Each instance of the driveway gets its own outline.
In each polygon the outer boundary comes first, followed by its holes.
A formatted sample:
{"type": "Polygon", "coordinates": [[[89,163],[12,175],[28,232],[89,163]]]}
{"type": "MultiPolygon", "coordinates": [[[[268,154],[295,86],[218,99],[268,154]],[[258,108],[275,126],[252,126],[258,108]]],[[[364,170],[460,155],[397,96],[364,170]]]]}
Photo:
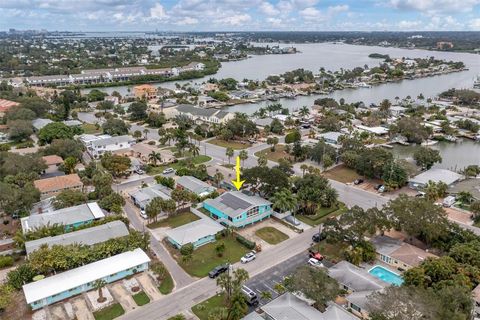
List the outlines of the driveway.
{"type": "Polygon", "coordinates": [[[261,222],[256,223],[252,225],[239,230],[238,231],[241,235],[261,245],[263,251],[275,245],[273,245],[268,243],[259,237],[255,233],[256,231],[265,227],[272,227],[280,231],[285,234],[290,238],[294,238],[300,235],[291,229],[276,221],[272,219],[268,219],[261,222]]]}
{"type": "Polygon", "coordinates": [[[88,307],[86,302],[82,296],[71,301],[71,303],[72,303],[77,320],[95,320],[94,316],[93,315],[90,311],[88,307]]]}
{"type": "Polygon", "coordinates": [[[137,305],[130,294],[123,286],[121,282],[113,284],[110,288],[110,291],[116,300],[122,305],[123,309],[127,312],[134,310],[137,306],[137,305]]]}
{"type": "Polygon", "coordinates": [[[61,320],[68,319],[66,312],[63,307],[63,303],[62,303],[51,306],[49,309],[50,309],[51,319],[54,320],[61,320]]]}
{"type": "Polygon", "coordinates": [[[137,280],[140,284],[143,289],[144,292],[149,296],[151,300],[156,300],[161,299],[162,295],[159,291],[153,279],[151,279],[150,275],[146,273],[142,273],[141,275],[136,277],[137,280]]]}

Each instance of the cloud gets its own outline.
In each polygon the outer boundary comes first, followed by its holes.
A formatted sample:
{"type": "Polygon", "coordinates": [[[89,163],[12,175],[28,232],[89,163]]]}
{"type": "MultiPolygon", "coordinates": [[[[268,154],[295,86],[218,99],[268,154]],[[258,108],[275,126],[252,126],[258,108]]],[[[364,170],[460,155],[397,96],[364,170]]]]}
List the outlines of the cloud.
{"type": "Polygon", "coordinates": [[[321,11],[317,9],[314,7],[307,7],[299,12],[300,15],[304,18],[308,20],[312,20],[323,19],[325,18],[321,11]]]}
{"type": "Polygon", "coordinates": [[[409,21],[411,20],[402,20],[397,25],[400,30],[417,30],[422,26],[422,22],[421,22],[417,20],[409,21]]]}
{"type": "Polygon", "coordinates": [[[150,7],[150,18],[153,19],[158,20],[162,20],[168,18],[168,16],[164,8],[160,3],[156,3],[151,9],[150,7]]]}
{"type": "Polygon", "coordinates": [[[331,6],[327,8],[328,13],[332,15],[344,12],[347,12],[349,10],[349,6],[347,5],[338,5],[334,6],[331,6]]]}
{"type": "Polygon", "coordinates": [[[251,16],[247,14],[236,14],[238,15],[234,15],[223,18],[218,20],[219,23],[225,24],[233,26],[240,26],[247,22],[251,21],[251,16]]]}
{"type": "Polygon", "coordinates": [[[260,6],[260,11],[269,16],[273,16],[278,15],[280,11],[273,5],[269,2],[268,1],[266,2],[262,2],[262,4],[260,6]]]}
{"type": "Polygon", "coordinates": [[[199,20],[198,19],[189,17],[186,17],[176,22],[175,23],[175,24],[180,25],[189,25],[198,24],[199,20]]]}
{"type": "Polygon", "coordinates": [[[441,12],[447,13],[460,12],[469,12],[473,10],[475,6],[480,5],[480,0],[390,0],[390,3],[394,8],[406,10],[412,10],[419,11],[424,13],[441,12]]]}
{"type": "Polygon", "coordinates": [[[469,21],[469,27],[473,30],[480,30],[480,18],[475,18],[477,19],[473,19],[469,21]]]}

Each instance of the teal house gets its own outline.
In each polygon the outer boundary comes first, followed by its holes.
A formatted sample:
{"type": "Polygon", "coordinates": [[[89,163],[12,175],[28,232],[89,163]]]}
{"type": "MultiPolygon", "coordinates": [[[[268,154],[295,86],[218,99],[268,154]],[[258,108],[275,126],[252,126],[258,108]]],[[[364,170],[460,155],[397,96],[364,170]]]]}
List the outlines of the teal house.
{"type": "Polygon", "coordinates": [[[27,304],[34,310],[41,308],[46,306],[94,289],[95,280],[103,280],[107,283],[113,282],[143,271],[148,270],[150,259],[142,249],[137,248],[136,250],[126,252],[101,260],[70,270],[51,276],[41,280],[24,285],[23,289],[27,304]]]}
{"type": "Polygon", "coordinates": [[[184,245],[191,243],[195,249],[205,244],[216,241],[216,234],[222,231],[224,227],[218,223],[209,218],[204,216],[203,218],[167,231],[166,233],[168,241],[174,246],[179,249],[184,245]]]}
{"type": "Polygon", "coordinates": [[[269,201],[257,196],[249,196],[238,191],[233,191],[231,192],[227,192],[214,199],[208,199],[203,202],[203,208],[210,212],[210,217],[222,224],[237,227],[243,227],[268,218],[273,213],[272,208],[272,203],[269,201]]]}

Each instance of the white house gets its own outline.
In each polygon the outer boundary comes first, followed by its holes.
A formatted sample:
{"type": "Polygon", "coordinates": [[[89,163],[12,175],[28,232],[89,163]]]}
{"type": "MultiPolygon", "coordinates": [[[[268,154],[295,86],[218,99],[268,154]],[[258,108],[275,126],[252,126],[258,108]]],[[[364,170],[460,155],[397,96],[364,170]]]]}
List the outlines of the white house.
{"type": "Polygon", "coordinates": [[[176,107],[176,110],[179,115],[185,116],[196,122],[212,123],[214,124],[225,123],[229,120],[234,118],[234,114],[226,111],[214,109],[205,109],[197,107],[190,105],[184,104],[176,107]]]}
{"type": "Polygon", "coordinates": [[[128,135],[118,136],[113,137],[109,135],[99,135],[101,136],[88,135],[86,134],[79,137],[79,139],[86,147],[88,152],[92,157],[96,158],[100,156],[106,152],[113,152],[124,149],[128,149],[137,142],[133,137],[128,135]]]}

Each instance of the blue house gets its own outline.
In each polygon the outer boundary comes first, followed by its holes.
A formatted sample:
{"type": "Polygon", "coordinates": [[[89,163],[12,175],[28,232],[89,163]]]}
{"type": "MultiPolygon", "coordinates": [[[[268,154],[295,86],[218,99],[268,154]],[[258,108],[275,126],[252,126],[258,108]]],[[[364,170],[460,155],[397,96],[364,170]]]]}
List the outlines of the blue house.
{"type": "Polygon", "coordinates": [[[166,233],[168,241],[177,248],[181,248],[185,244],[192,243],[195,249],[205,244],[215,241],[216,234],[224,229],[224,227],[218,223],[206,217],[181,226],[167,231],[166,233]]]}
{"type": "Polygon", "coordinates": [[[135,250],[126,252],[101,260],[67,271],[52,276],[41,280],[24,285],[23,289],[27,304],[34,310],[38,309],[93,289],[95,281],[102,279],[107,283],[113,282],[134,274],[148,269],[150,259],[142,249],[137,248],[135,250]]]}
{"type": "Polygon", "coordinates": [[[210,212],[210,217],[211,217],[221,223],[235,227],[242,227],[268,218],[273,212],[271,207],[272,203],[258,196],[249,196],[238,191],[233,191],[231,192],[227,192],[214,199],[208,199],[203,202],[203,207],[210,212]]]}
{"type": "Polygon", "coordinates": [[[51,226],[56,225],[63,225],[67,231],[92,222],[105,217],[105,215],[102,210],[96,202],[83,204],[54,211],[37,214],[33,214],[27,217],[22,218],[21,221],[22,229],[24,233],[49,225],[51,226]]]}

